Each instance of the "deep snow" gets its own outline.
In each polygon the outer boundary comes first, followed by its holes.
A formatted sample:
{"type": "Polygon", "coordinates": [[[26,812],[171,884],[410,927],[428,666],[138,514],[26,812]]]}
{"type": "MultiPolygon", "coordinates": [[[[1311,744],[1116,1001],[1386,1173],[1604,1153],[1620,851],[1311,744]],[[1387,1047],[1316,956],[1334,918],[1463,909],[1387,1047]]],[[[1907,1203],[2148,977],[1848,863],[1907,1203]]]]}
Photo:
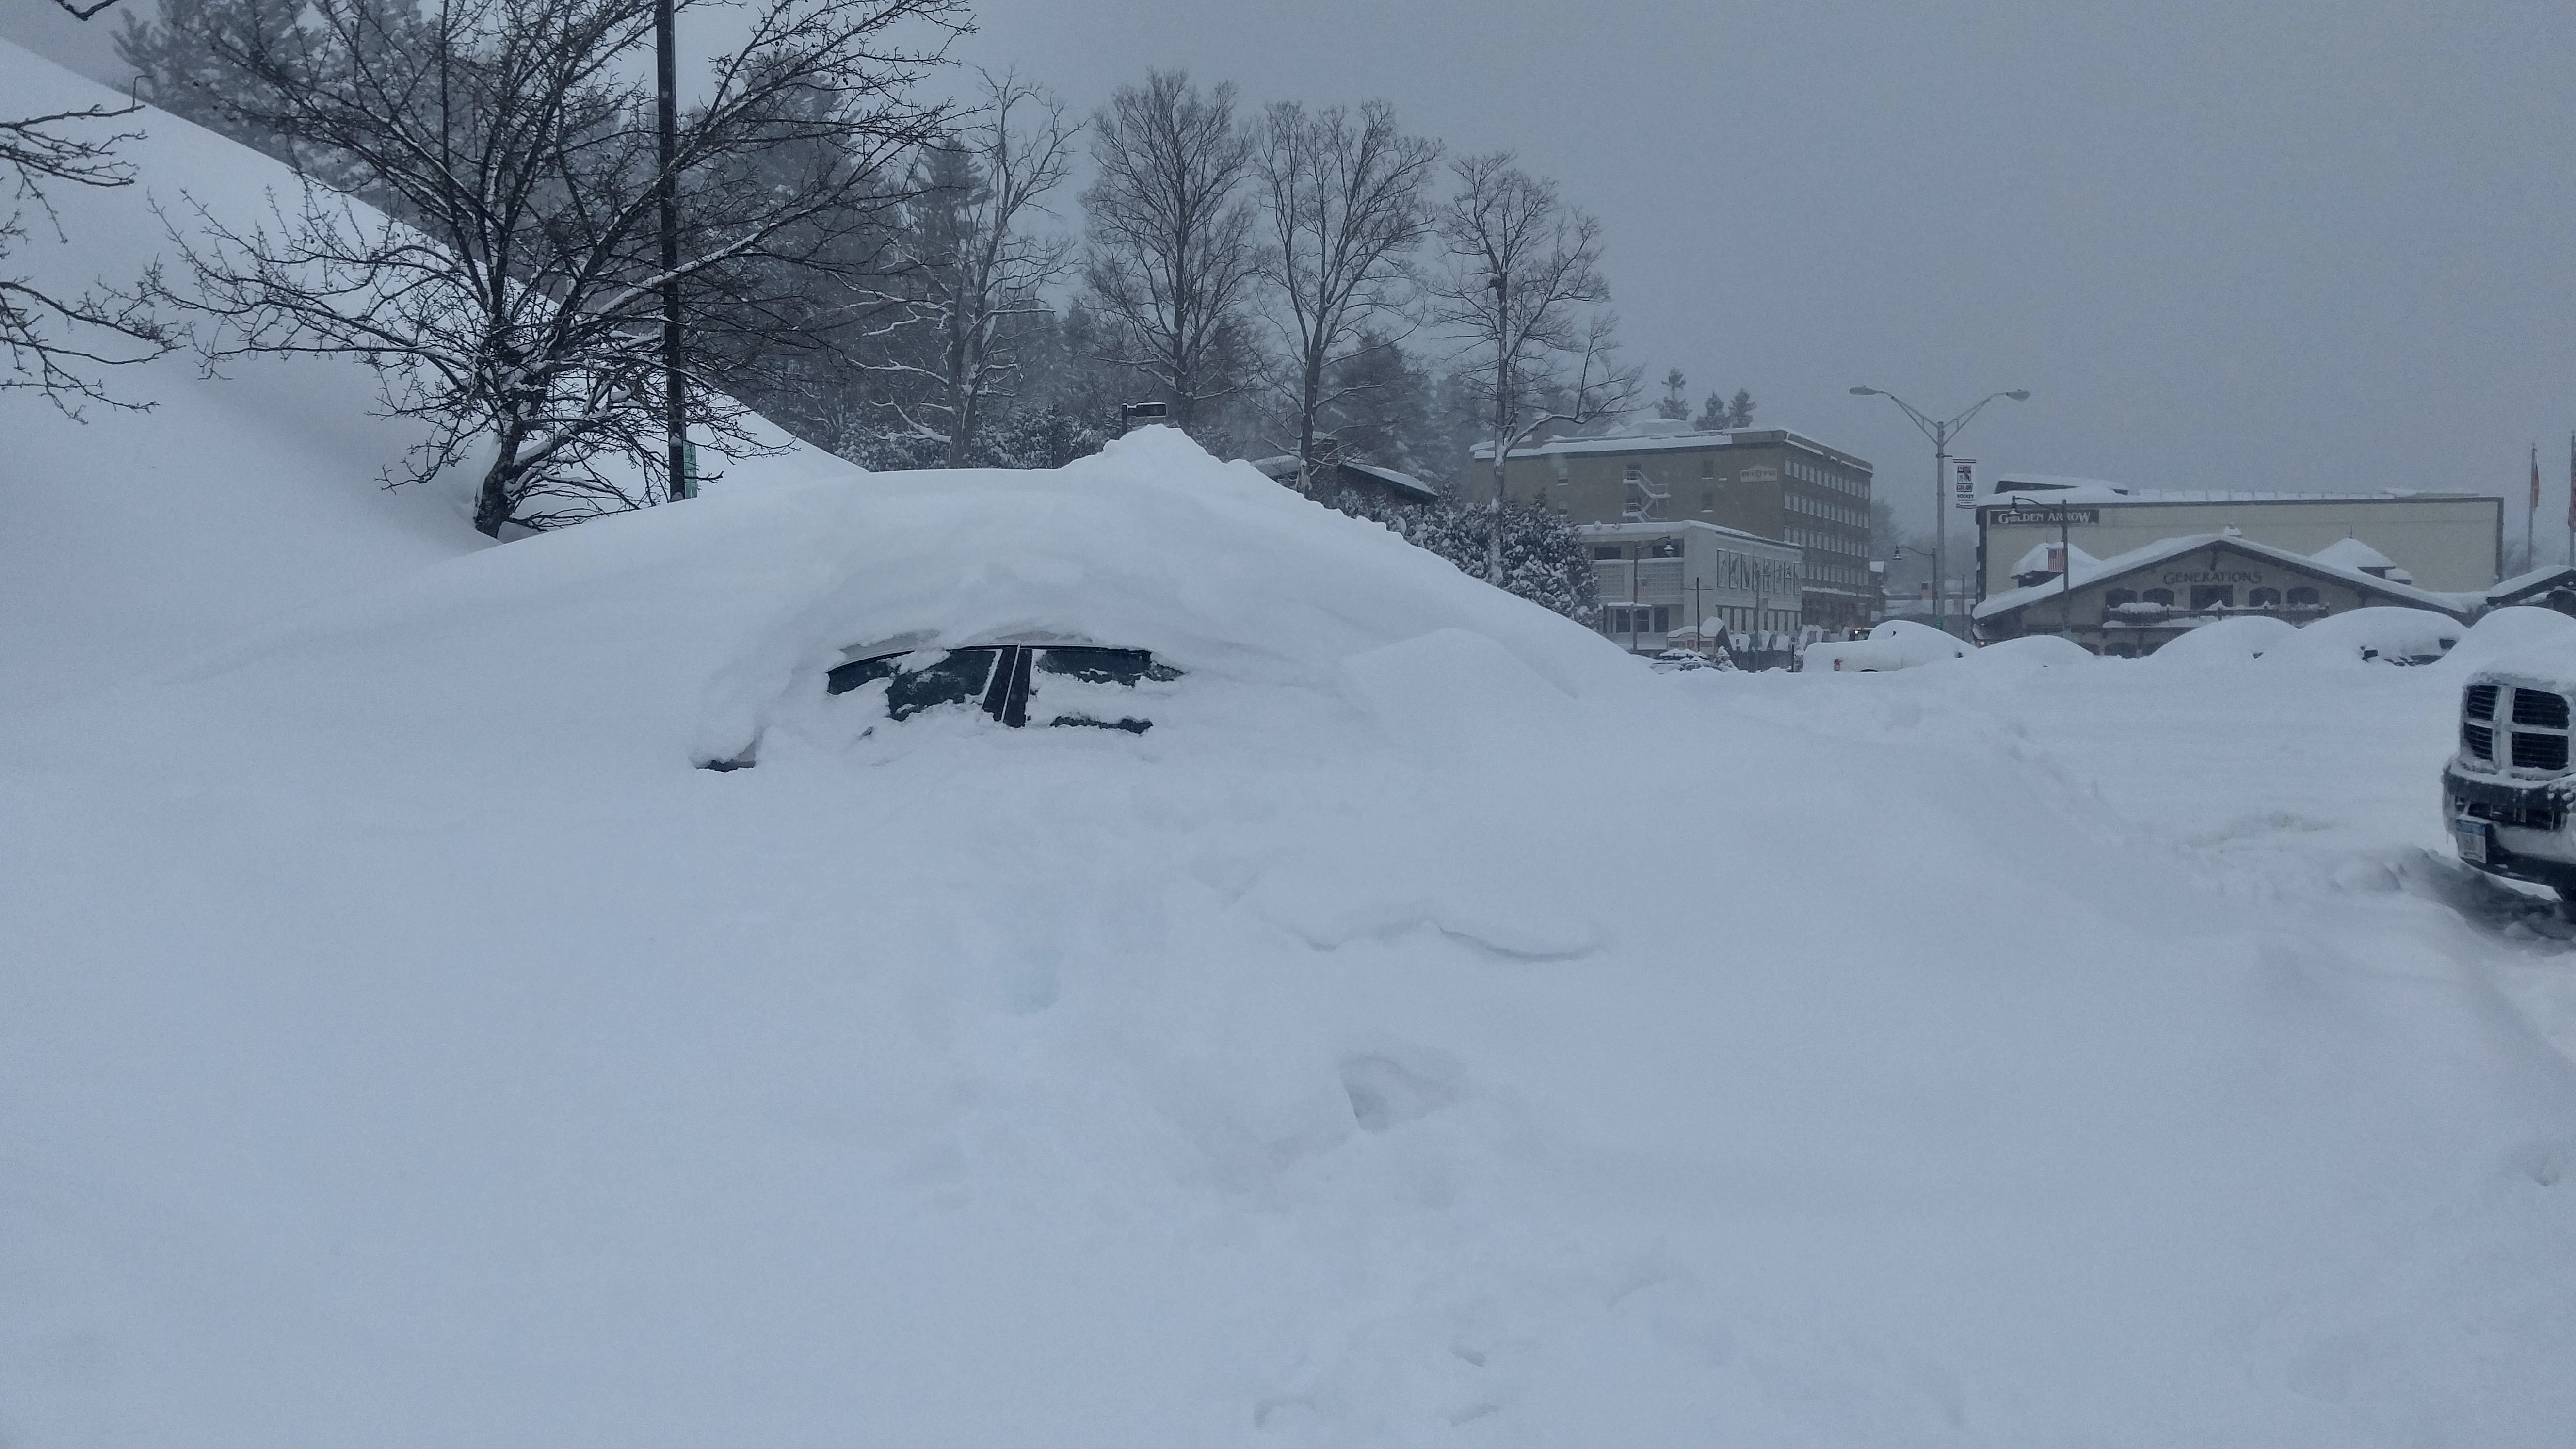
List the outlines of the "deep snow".
{"type": "Polygon", "coordinates": [[[2542,904],[2451,863],[2434,797],[2460,675],[2503,648],[2576,632],[2557,616],[2509,610],[2420,670],[2263,641],[2129,663],[2022,646],[1885,675],[1656,674],[1596,638],[1156,429],[1060,473],[878,476],[791,456],[699,502],[480,549],[438,500],[369,490],[387,442],[293,405],[357,381],[320,370],[190,391],[234,444],[182,454],[176,411],[15,444],[0,484],[12,561],[69,551],[43,597],[60,628],[11,623],[0,657],[48,683],[0,700],[0,1443],[64,1446],[936,1444],[2560,1445],[2576,1415],[2576,953],[2542,904]],[[1186,670],[1145,734],[1002,729],[963,711],[892,724],[820,685],[842,648],[927,629],[959,642],[1039,627],[1154,649],[1186,670]],[[757,769],[692,769],[754,746],[757,769]]]}

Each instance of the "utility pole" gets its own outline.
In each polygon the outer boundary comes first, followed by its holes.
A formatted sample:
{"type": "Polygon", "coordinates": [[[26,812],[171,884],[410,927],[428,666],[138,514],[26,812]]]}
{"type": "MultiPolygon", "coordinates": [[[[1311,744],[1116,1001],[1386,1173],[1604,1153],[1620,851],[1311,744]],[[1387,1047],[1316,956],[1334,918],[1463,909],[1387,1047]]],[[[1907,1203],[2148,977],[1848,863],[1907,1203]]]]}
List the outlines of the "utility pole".
{"type": "Polygon", "coordinates": [[[1514,423],[1511,407],[1511,363],[1514,350],[1508,301],[1508,276],[1497,272],[1487,286],[1496,293],[1497,387],[1494,480],[1495,493],[1489,525],[1488,583],[1500,588],[1503,583],[1502,550],[1503,506],[1506,475],[1505,463],[1514,423]]]}
{"type": "Polygon", "coordinates": [[[2061,635],[2072,642],[2071,623],[2071,578],[2072,574],[2071,519],[2068,506],[2062,503],[2057,506],[2061,528],[2061,635]]]}
{"type": "Polygon", "coordinates": [[[658,127],[658,190],[663,313],[662,343],[667,444],[666,501],[677,501],[695,495],[688,457],[680,309],[678,210],[675,164],[677,145],[674,17],[674,0],[656,0],[655,15],[658,127]]]}
{"type": "Polygon", "coordinates": [[[1889,397],[1936,445],[1935,481],[1936,489],[1935,613],[1939,626],[1944,632],[1951,632],[1946,600],[1950,585],[1946,567],[1946,514],[1950,510],[1947,444],[1986,406],[1999,397],[2023,402],[2032,395],[2025,388],[1991,394],[1946,422],[1934,420],[1895,395],[1873,387],[1857,386],[1848,389],[1852,395],[1889,397]]]}

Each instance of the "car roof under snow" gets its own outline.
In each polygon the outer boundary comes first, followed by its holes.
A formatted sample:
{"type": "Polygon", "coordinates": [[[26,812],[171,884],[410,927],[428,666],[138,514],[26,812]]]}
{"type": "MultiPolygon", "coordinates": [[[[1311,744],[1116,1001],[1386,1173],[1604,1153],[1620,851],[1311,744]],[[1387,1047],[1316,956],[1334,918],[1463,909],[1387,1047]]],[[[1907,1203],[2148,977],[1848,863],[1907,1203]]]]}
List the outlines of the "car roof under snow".
{"type": "Polygon", "coordinates": [[[1059,470],[845,474],[704,498],[688,559],[673,561],[716,587],[740,628],[698,733],[708,757],[723,757],[758,732],[762,710],[805,678],[857,657],[1008,642],[1057,642],[1145,650],[1185,672],[1330,688],[1346,659],[1447,629],[1485,637],[1547,683],[1575,697],[1637,689],[1641,673],[1623,652],[1584,626],[1491,587],[1377,525],[1315,504],[1241,463],[1221,463],[1173,428],[1145,428],[1059,470]]]}

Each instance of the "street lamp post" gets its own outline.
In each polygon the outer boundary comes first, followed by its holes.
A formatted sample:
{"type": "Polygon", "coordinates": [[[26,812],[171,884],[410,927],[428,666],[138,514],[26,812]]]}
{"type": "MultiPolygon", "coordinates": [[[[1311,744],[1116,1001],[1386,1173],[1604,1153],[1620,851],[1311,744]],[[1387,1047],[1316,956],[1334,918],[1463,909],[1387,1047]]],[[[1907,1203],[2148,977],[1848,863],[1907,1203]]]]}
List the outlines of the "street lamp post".
{"type": "Polygon", "coordinates": [[[1994,393],[1946,421],[1937,421],[1890,392],[1866,386],[1855,386],[1848,390],[1858,396],[1884,396],[1897,405],[1936,445],[1936,512],[1935,591],[1936,618],[1942,631],[1949,632],[1949,617],[1946,606],[1947,584],[1946,559],[1946,516],[1950,506],[1947,496],[1948,443],[1986,406],[1999,397],[2023,402],[2032,396],[2026,388],[1994,393]]]}
{"type": "Polygon", "coordinates": [[[694,495],[687,448],[679,268],[677,193],[675,166],[677,144],[674,18],[674,0],[657,0],[655,12],[659,252],[662,273],[664,406],[667,454],[666,501],[678,501],[694,495]]]}

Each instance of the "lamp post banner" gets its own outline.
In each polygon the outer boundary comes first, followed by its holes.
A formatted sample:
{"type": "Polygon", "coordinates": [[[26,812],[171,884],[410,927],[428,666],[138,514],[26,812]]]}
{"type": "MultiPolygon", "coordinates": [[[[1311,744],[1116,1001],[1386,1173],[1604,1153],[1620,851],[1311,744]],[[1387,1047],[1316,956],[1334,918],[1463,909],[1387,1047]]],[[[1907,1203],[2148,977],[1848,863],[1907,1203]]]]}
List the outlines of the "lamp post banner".
{"type": "Polygon", "coordinates": [[[1972,458],[1953,458],[1954,477],[1953,490],[1954,507],[1972,510],[1976,505],[1975,494],[1974,471],[1976,460],[1972,458]]]}

